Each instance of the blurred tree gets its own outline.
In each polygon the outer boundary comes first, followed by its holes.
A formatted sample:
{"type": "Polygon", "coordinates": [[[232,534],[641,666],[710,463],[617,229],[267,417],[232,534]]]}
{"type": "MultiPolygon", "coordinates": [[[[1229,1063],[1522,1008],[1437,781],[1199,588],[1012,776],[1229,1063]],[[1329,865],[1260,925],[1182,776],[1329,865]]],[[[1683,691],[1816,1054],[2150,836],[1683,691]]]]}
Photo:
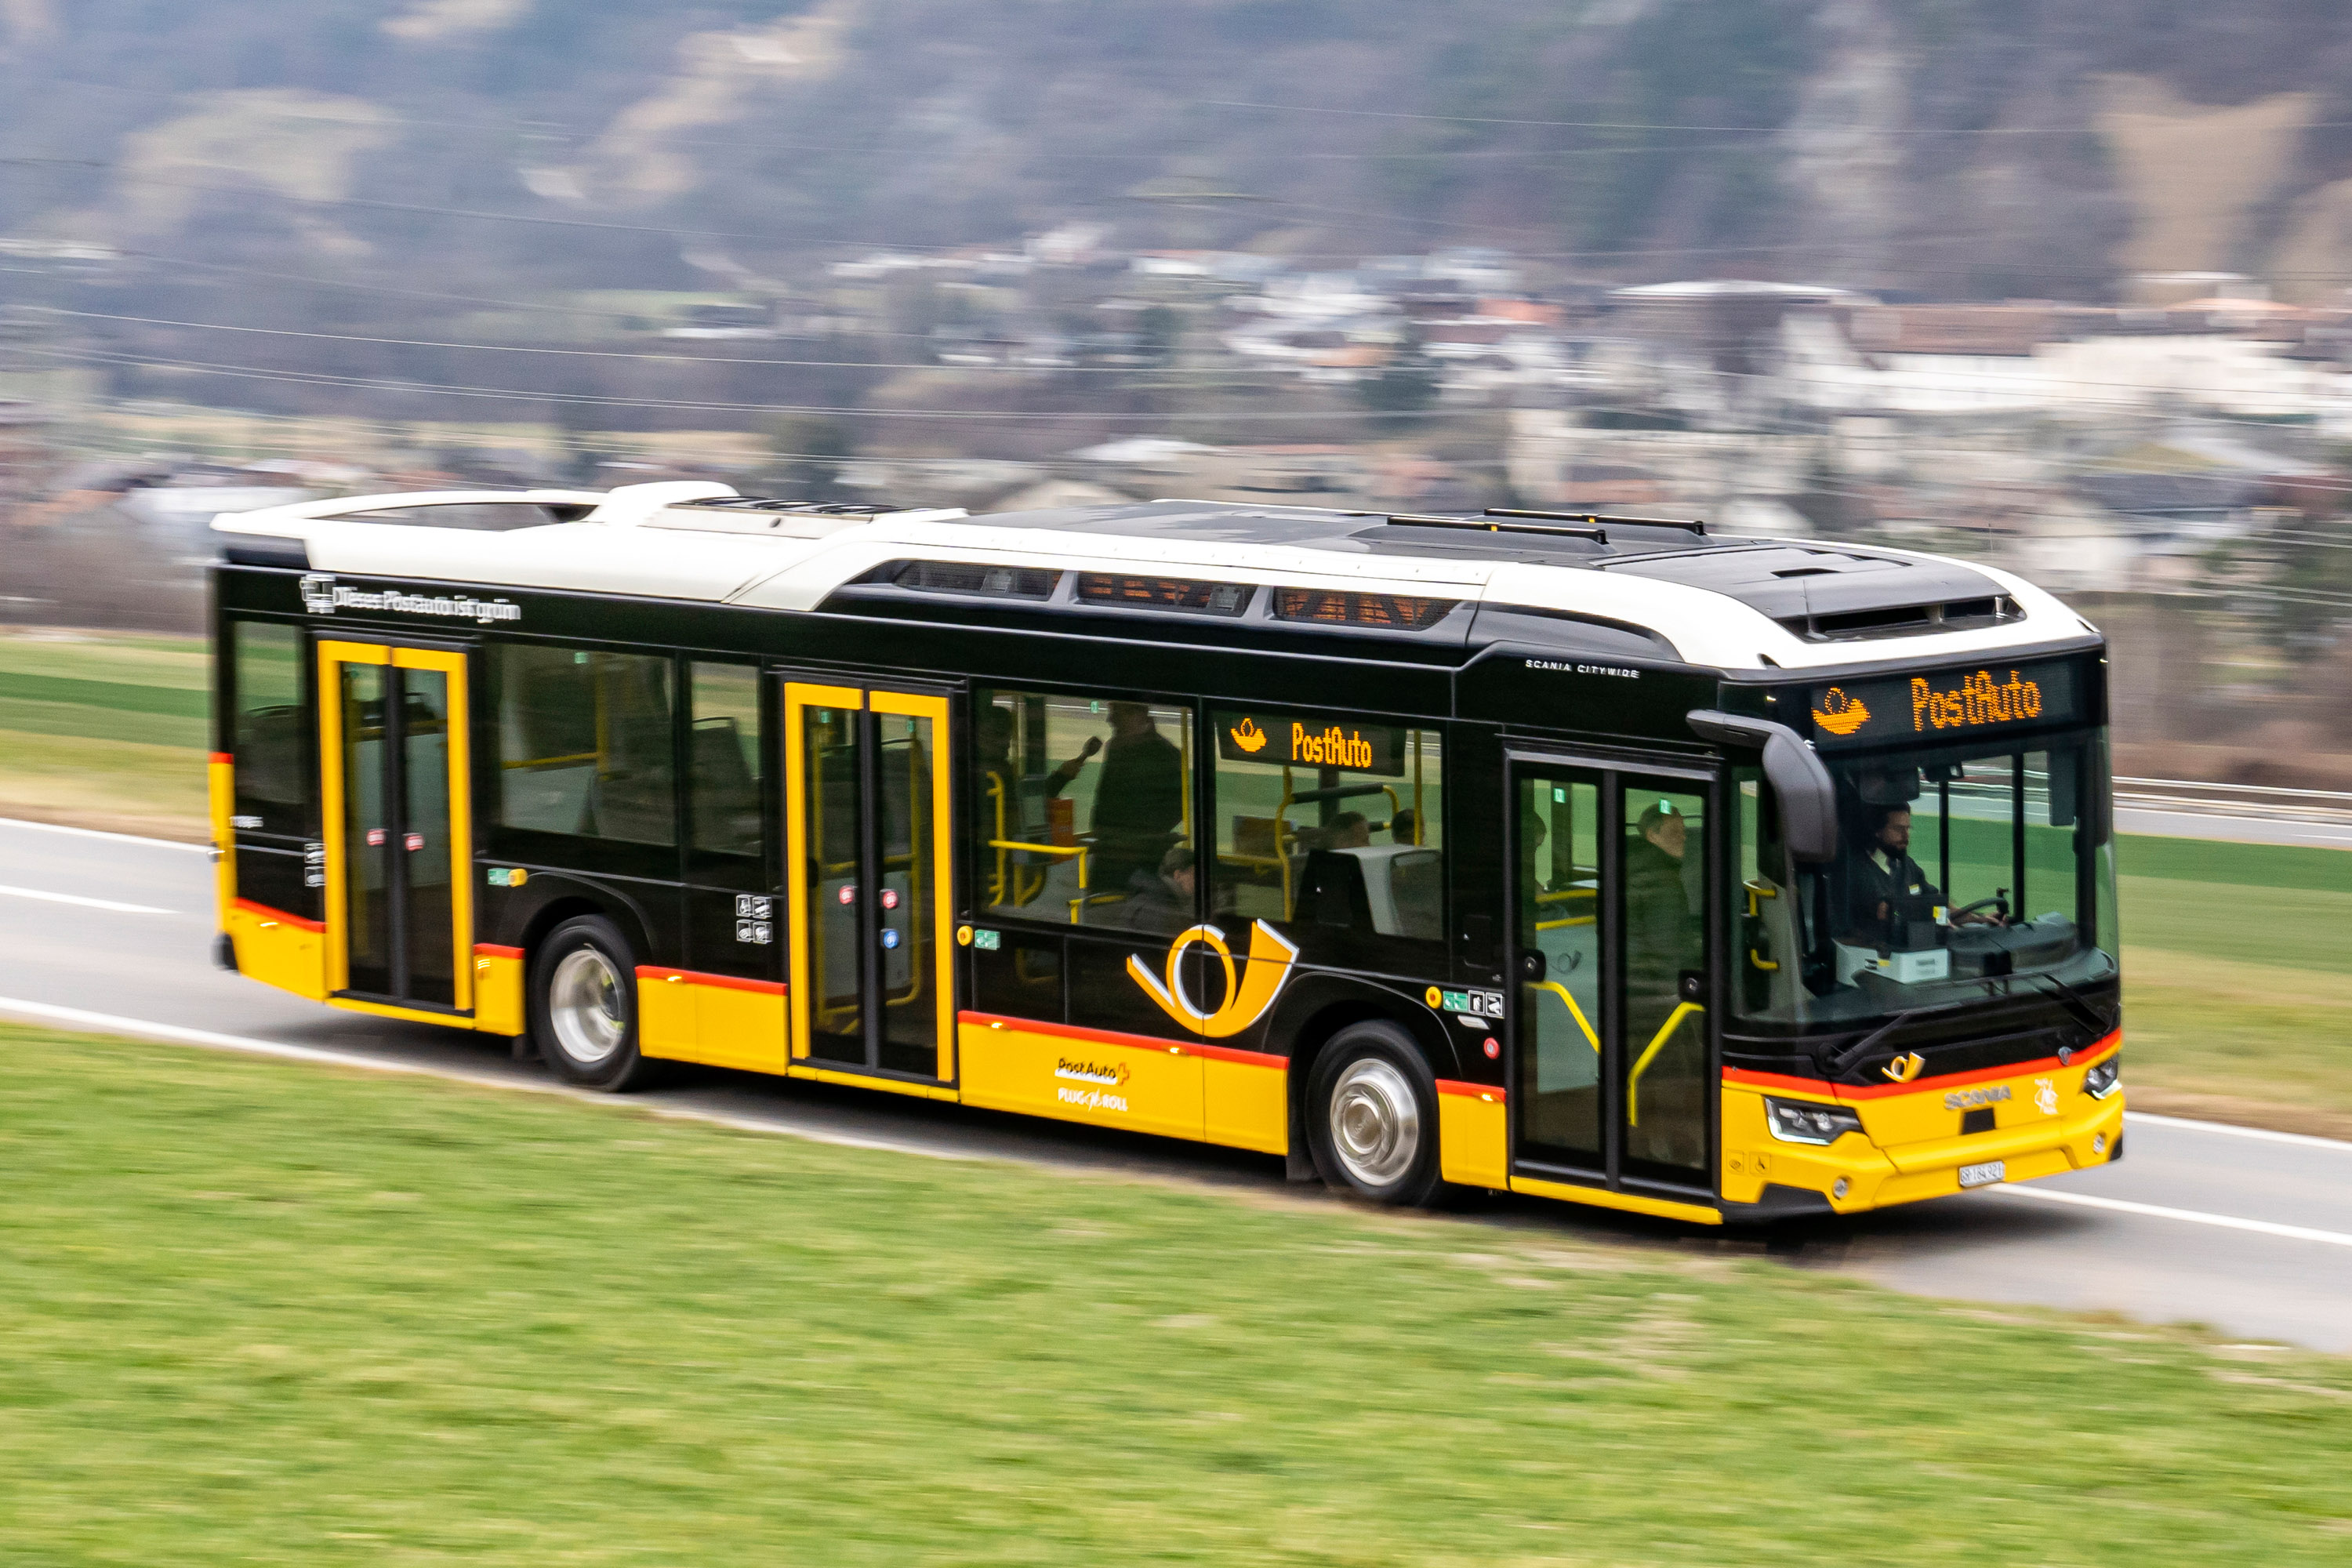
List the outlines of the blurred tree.
{"type": "Polygon", "coordinates": [[[1431,358],[1418,331],[1409,331],[1377,374],[1356,384],[1359,396],[1367,406],[1380,412],[1416,416],[1429,410],[1437,400],[1442,380],[1442,368],[1431,358]]]}
{"type": "Polygon", "coordinates": [[[771,434],[771,453],[775,461],[772,473],[773,482],[786,499],[811,501],[833,501],[846,498],[841,477],[847,460],[856,457],[859,449],[856,433],[845,421],[825,416],[796,416],[779,421],[771,434]]]}

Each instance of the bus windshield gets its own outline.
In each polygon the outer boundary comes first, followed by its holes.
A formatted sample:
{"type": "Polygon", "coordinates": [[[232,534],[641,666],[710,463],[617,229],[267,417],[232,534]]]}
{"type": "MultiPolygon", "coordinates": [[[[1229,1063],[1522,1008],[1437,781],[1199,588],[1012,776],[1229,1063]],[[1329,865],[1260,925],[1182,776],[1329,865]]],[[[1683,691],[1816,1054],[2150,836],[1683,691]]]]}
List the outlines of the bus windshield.
{"type": "Polygon", "coordinates": [[[1752,769],[1740,770],[1734,793],[1738,880],[1733,885],[1737,1009],[1751,1020],[1848,1028],[1886,1015],[2037,988],[2063,997],[2117,975],[2115,869],[2104,729],[2007,742],[1984,739],[1823,758],[1836,784],[1841,847],[1832,862],[1791,867],[1778,837],[1769,792],[1752,769]]]}

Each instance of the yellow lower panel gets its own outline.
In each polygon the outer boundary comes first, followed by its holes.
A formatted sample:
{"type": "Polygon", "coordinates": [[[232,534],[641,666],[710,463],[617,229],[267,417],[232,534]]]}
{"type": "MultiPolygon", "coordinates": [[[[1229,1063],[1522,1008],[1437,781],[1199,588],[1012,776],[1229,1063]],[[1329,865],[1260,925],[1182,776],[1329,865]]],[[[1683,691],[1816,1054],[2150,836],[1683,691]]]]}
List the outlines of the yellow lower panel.
{"type": "Polygon", "coordinates": [[[693,988],[673,972],[640,968],[637,972],[638,1049],[643,1056],[664,1059],[692,1059],[697,1041],[697,1004],[693,988]]]}
{"type": "Polygon", "coordinates": [[[789,1061],[786,1047],[785,995],[782,991],[758,992],[733,987],[691,984],[696,1010],[696,1033],[691,1055],[682,1058],[713,1066],[780,1074],[785,1071],[789,1061]]]}
{"type": "Polygon", "coordinates": [[[1711,1207],[1673,1202],[1569,1184],[1561,1184],[1515,1176],[1509,1182],[1509,1191],[1707,1225],[1721,1225],[1722,1214],[1711,1207]]]}
{"type": "Polygon", "coordinates": [[[1500,1189],[1508,1187],[1507,1110],[1500,1092],[1491,1095],[1441,1092],[1438,1097],[1441,1152],[1441,1174],[1447,1182],[1500,1189]]]}
{"type": "Polygon", "coordinates": [[[960,1097],[954,1088],[906,1081],[863,1074],[811,1067],[803,1058],[793,1062],[786,1070],[789,1077],[945,1101],[956,1101],[960,1097]]]}
{"type": "Polygon", "coordinates": [[[1176,1048],[1130,1045],[1025,1030],[1011,1025],[965,1024],[960,1027],[963,1101],[974,1105],[1196,1140],[1204,1136],[1202,1058],[1176,1048]]]}
{"type": "Polygon", "coordinates": [[[470,1030],[476,1026],[476,1020],[468,1015],[448,1013],[345,997],[327,997],[327,1005],[335,1007],[376,1016],[470,1030]]]}
{"type": "Polygon", "coordinates": [[[232,941],[240,974],[313,1000],[325,998],[324,935],[318,931],[233,904],[224,911],[223,926],[232,941]]]}
{"type": "Polygon", "coordinates": [[[1265,1064],[1208,1056],[1202,1060],[1204,1135],[1210,1142],[1278,1154],[1288,1152],[1287,1068],[1279,1062],[1265,1064]]]}
{"type": "Polygon", "coordinates": [[[524,963],[520,958],[478,952],[475,963],[475,1027],[481,1031],[510,1036],[523,1035],[528,1026],[525,1002],[524,963]]]}

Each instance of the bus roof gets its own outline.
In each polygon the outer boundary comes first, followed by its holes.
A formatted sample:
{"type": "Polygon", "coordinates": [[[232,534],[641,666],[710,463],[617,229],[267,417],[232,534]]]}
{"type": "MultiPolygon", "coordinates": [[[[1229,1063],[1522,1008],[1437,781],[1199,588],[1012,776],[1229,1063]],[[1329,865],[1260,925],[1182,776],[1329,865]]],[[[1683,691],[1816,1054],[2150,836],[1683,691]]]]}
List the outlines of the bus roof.
{"type": "Polygon", "coordinates": [[[1967,658],[2081,637],[2092,628],[2049,595],[1993,567],[1872,545],[1711,533],[1696,521],[1499,510],[1473,514],[1393,514],[1325,508],[1174,500],[970,516],[961,510],[816,505],[740,496],[722,484],[682,481],[590,490],[450,491],[343,498],[218,517],[230,562],[448,583],[661,597],[782,610],[867,612],[899,595],[964,597],[979,613],[1049,601],[1097,610],[1234,616],[1236,603],[1188,602],[1190,586],[1274,587],[1259,615],[1460,642],[1475,616],[1510,620],[1509,640],[1591,648],[1594,625],[1646,633],[1682,661],[1721,668],[1845,667],[1874,658],[1967,658]]]}

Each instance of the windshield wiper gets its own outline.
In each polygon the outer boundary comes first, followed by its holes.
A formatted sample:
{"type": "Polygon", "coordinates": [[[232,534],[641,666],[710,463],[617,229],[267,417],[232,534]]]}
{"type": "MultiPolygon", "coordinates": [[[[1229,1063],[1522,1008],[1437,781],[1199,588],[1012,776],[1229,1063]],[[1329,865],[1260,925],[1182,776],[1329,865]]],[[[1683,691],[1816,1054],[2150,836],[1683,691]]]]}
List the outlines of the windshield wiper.
{"type": "Polygon", "coordinates": [[[2043,972],[2028,971],[2023,977],[2047,987],[2078,1021],[2099,1037],[2108,1033],[2113,1026],[2113,1019],[2095,1011],[2074,986],[2043,972]]]}
{"type": "Polygon", "coordinates": [[[1829,1058],[1822,1064],[1832,1077],[1842,1075],[1864,1059],[1879,1041],[1902,1025],[1919,1017],[1953,1011],[1971,1005],[1969,999],[1910,1009],[1896,1014],[1857,1043],[1829,1058]]]}

